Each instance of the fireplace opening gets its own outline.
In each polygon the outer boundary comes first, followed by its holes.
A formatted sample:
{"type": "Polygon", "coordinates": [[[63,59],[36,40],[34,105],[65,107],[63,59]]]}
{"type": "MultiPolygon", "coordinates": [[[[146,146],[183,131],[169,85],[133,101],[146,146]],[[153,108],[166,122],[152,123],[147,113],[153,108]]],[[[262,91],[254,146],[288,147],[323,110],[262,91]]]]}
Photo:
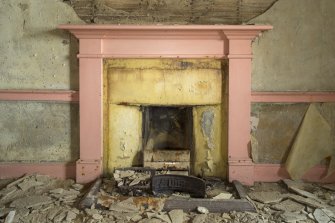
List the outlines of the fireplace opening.
{"type": "Polygon", "coordinates": [[[193,136],[193,123],[192,106],[184,107],[144,106],[143,109],[142,135],[143,141],[143,161],[144,166],[160,170],[161,169],[166,169],[174,171],[190,171],[191,155],[194,143],[193,136]]]}

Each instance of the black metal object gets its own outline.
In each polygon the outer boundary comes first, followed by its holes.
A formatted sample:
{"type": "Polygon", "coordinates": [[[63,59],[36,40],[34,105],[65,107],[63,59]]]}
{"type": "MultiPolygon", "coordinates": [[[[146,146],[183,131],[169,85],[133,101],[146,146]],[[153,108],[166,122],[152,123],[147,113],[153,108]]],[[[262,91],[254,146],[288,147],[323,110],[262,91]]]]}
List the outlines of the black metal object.
{"type": "Polygon", "coordinates": [[[167,194],[175,192],[185,192],[189,193],[191,197],[198,198],[204,198],[205,196],[205,190],[206,188],[205,181],[199,178],[194,177],[190,176],[174,175],[157,175],[152,177],[151,186],[152,191],[154,195],[165,194],[167,194]]]}

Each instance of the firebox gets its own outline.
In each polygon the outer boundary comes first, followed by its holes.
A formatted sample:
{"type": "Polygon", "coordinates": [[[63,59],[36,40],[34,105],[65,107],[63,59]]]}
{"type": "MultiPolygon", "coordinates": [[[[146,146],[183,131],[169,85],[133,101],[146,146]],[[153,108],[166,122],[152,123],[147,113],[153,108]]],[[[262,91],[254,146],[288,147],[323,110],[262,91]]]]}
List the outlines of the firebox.
{"type": "Polygon", "coordinates": [[[176,171],[190,171],[191,154],[193,150],[193,122],[192,107],[174,107],[152,106],[148,106],[143,108],[143,122],[142,126],[143,134],[143,163],[144,167],[148,167],[160,170],[166,169],[176,171]]]}

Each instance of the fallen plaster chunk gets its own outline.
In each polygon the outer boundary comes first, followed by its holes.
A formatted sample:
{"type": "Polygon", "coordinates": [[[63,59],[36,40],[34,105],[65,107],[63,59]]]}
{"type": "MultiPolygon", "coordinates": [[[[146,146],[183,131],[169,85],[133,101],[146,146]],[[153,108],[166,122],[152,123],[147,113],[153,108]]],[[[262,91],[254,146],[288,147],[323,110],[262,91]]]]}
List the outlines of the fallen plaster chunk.
{"type": "Polygon", "coordinates": [[[79,191],[83,189],[84,185],[76,183],[77,184],[73,184],[72,186],[75,190],[79,191]]]}
{"type": "Polygon", "coordinates": [[[115,204],[111,204],[109,210],[113,211],[122,212],[130,213],[133,212],[138,212],[139,210],[139,208],[134,204],[133,199],[132,197],[120,202],[119,202],[115,204]]]}
{"type": "Polygon", "coordinates": [[[228,192],[224,193],[221,193],[211,199],[231,199],[233,195],[230,193],[226,193],[228,192]]]}
{"type": "Polygon", "coordinates": [[[193,218],[192,223],[204,223],[206,219],[207,215],[205,214],[201,214],[197,215],[193,218]]]}
{"type": "Polygon", "coordinates": [[[288,188],[299,195],[303,196],[304,197],[311,198],[317,200],[318,200],[317,196],[311,193],[300,189],[292,186],[293,187],[290,187],[288,188]]]}
{"type": "Polygon", "coordinates": [[[5,219],[4,223],[12,223],[14,219],[16,211],[14,210],[13,210],[9,212],[5,219]]]}
{"type": "Polygon", "coordinates": [[[10,207],[23,208],[29,208],[42,205],[48,204],[52,203],[52,199],[50,197],[46,196],[29,196],[21,198],[13,201],[10,205],[10,207]]]}
{"type": "MultiPolygon", "coordinates": [[[[292,147],[285,164],[286,168],[292,179],[301,179],[302,177],[309,169],[318,164],[324,159],[328,157],[335,157],[335,152],[331,127],[325,119],[320,113],[317,108],[315,104],[311,104],[308,109],[292,147]]],[[[328,175],[330,175],[332,171],[328,171],[328,175]]],[[[334,163],[333,159],[330,163],[334,163]]]]}
{"type": "Polygon", "coordinates": [[[205,207],[198,206],[197,209],[197,211],[201,214],[208,214],[209,212],[209,210],[205,207]]]}
{"type": "Polygon", "coordinates": [[[166,214],[158,214],[153,217],[156,218],[162,220],[163,222],[172,223],[168,215],[166,214]]]}
{"type": "Polygon", "coordinates": [[[37,181],[34,179],[29,179],[25,180],[22,182],[18,184],[18,186],[21,190],[25,190],[24,191],[36,186],[39,186],[45,184],[42,182],[37,181]]]}
{"type": "Polygon", "coordinates": [[[313,215],[315,219],[318,223],[327,223],[331,220],[327,214],[321,209],[315,209],[315,212],[314,210],[313,215]]]}
{"type": "Polygon", "coordinates": [[[332,191],[335,191],[335,184],[326,184],[321,186],[324,188],[332,191]]]}
{"type": "Polygon", "coordinates": [[[7,188],[14,186],[15,186],[26,179],[30,178],[32,176],[28,175],[26,175],[8,184],[6,187],[7,188]]]}
{"type": "Polygon", "coordinates": [[[305,206],[297,202],[293,201],[289,199],[286,200],[272,206],[271,208],[272,208],[279,211],[298,212],[300,212],[305,209],[305,206]]]}
{"type": "Polygon", "coordinates": [[[306,198],[298,195],[292,194],[286,194],[285,197],[296,201],[302,204],[304,204],[314,208],[325,208],[328,206],[325,203],[320,200],[315,200],[310,198],[306,198]]]}
{"type": "Polygon", "coordinates": [[[294,223],[299,221],[303,221],[307,219],[307,216],[303,214],[301,214],[290,212],[284,212],[281,216],[285,222],[290,222],[294,223]]]}
{"type": "Polygon", "coordinates": [[[184,221],[184,214],[183,210],[179,209],[174,209],[176,210],[172,210],[168,213],[172,223],[183,223],[184,221]]]}
{"type": "Polygon", "coordinates": [[[262,191],[258,192],[251,192],[248,194],[251,199],[261,202],[265,204],[276,203],[280,202],[283,198],[282,194],[280,192],[276,191],[262,191]]]}

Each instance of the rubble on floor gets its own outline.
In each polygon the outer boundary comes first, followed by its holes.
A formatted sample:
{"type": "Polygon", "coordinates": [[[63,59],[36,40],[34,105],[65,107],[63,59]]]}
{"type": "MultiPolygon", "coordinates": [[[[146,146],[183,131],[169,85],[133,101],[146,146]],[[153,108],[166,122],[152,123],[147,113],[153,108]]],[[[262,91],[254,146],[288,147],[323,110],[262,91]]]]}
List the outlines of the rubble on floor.
{"type": "MultiPolygon", "coordinates": [[[[0,180],[0,222],[35,222],[71,222],[103,223],[107,222],[124,223],[128,222],[151,223],[212,223],[221,222],[252,223],[265,222],[269,223],[284,222],[305,222],[330,223],[335,222],[335,184],[324,185],[291,181],[286,180],[278,183],[258,183],[251,187],[243,187],[246,192],[246,197],[256,208],[258,212],[241,212],[231,211],[223,213],[211,213],[207,207],[199,206],[193,211],[187,212],[180,209],[175,209],[167,211],[163,210],[165,200],[171,198],[188,200],[192,199],[186,193],[176,193],[167,197],[159,198],[147,195],[135,196],[125,196],[117,192],[117,179],[103,179],[101,186],[97,193],[97,201],[91,207],[79,209],[78,205],[89,190],[88,185],[75,184],[74,180],[60,180],[41,175],[28,175],[14,180],[0,180]]],[[[206,200],[226,200],[230,201],[241,200],[232,185],[216,179],[204,179],[206,183],[206,200]]],[[[119,173],[119,179],[123,173],[119,173]]],[[[138,174],[141,179],[142,175],[138,174]]]]}

